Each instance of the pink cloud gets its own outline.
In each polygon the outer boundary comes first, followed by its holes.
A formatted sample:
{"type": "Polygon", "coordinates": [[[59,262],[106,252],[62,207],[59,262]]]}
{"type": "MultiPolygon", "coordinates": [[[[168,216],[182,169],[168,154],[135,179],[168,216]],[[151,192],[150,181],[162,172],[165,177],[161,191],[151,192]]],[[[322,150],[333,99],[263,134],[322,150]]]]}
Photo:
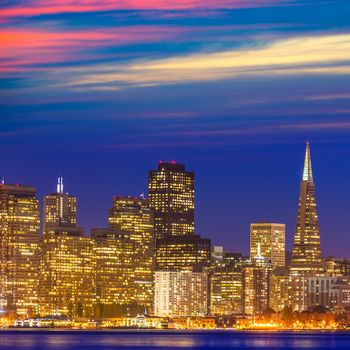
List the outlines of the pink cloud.
{"type": "Polygon", "coordinates": [[[214,9],[223,9],[259,7],[271,6],[275,4],[282,4],[288,2],[288,0],[198,0],[175,0],[171,1],[167,0],[53,0],[49,1],[45,0],[29,0],[18,4],[0,9],[0,17],[4,18],[9,17],[34,16],[46,14],[52,14],[72,12],[91,12],[102,11],[136,9],[145,10],[149,9],[170,10],[214,9]]]}
{"type": "Polygon", "coordinates": [[[10,72],[32,70],[43,70],[43,68],[32,66],[35,65],[93,59],[104,58],[108,57],[108,54],[99,54],[94,51],[99,47],[115,46],[136,43],[154,42],[163,40],[173,38],[185,29],[173,27],[143,26],[121,28],[115,28],[69,31],[48,31],[43,29],[31,28],[17,29],[19,28],[0,29],[0,40],[2,47],[0,54],[0,72],[10,72]]]}

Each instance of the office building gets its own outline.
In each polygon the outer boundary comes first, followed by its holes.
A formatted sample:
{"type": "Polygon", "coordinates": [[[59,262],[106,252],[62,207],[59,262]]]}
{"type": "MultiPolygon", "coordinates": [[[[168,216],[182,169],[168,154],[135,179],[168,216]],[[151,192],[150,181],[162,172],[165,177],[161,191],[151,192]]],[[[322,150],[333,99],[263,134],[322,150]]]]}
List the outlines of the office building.
{"type": "Polygon", "coordinates": [[[209,267],[211,259],[211,240],[204,238],[202,238],[198,235],[182,235],[180,236],[170,236],[157,240],[157,247],[155,260],[155,268],[158,270],[176,271],[187,270],[191,271],[196,267],[209,267]]]}
{"type": "Polygon", "coordinates": [[[260,243],[261,255],[266,258],[270,260],[274,268],[281,267],[285,267],[285,224],[262,222],[258,223],[254,223],[250,225],[250,256],[253,257],[257,255],[258,244],[260,243]]]}
{"type": "Polygon", "coordinates": [[[147,199],[132,197],[127,197],[113,196],[113,206],[109,211],[109,215],[108,220],[109,224],[109,228],[125,233],[130,239],[135,242],[134,247],[134,253],[132,259],[139,262],[134,267],[134,283],[136,288],[133,295],[134,302],[145,307],[150,311],[153,306],[153,278],[154,256],[154,223],[153,212],[147,199]]]}
{"type": "Polygon", "coordinates": [[[1,183],[0,186],[0,308],[7,310],[14,310],[21,315],[35,315],[38,311],[38,288],[40,224],[40,212],[39,201],[36,196],[35,188],[33,187],[18,185],[12,185],[1,183]]]}
{"type": "Polygon", "coordinates": [[[189,235],[194,233],[194,173],[186,171],[185,166],[174,162],[169,163],[165,162],[159,162],[158,166],[158,170],[152,170],[149,172],[148,185],[148,194],[150,205],[154,212],[155,238],[165,238],[168,236],[189,235]]]}

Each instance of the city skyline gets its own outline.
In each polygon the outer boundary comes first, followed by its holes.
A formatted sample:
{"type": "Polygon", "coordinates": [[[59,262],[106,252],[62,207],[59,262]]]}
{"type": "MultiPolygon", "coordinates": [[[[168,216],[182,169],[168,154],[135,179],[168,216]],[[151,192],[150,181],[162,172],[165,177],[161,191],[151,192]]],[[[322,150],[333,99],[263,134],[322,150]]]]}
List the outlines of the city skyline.
{"type": "MultiPolygon", "coordinates": [[[[249,256],[249,234],[249,225],[263,223],[270,223],[285,224],[280,220],[269,220],[263,219],[261,220],[256,220],[248,223],[247,232],[244,233],[248,246],[248,252],[237,249],[233,250],[230,247],[232,242],[219,242],[215,241],[214,236],[207,235],[197,231],[195,229],[194,234],[201,234],[201,236],[211,239],[213,245],[224,246],[225,251],[233,251],[239,253],[243,253],[244,255],[249,256]]],[[[57,192],[51,192],[51,195],[45,194],[43,198],[37,197],[41,204],[41,233],[43,232],[45,223],[45,212],[46,210],[45,203],[48,199],[46,198],[54,198],[55,195],[64,196],[70,192],[63,192],[63,180],[64,178],[61,174],[57,179],[57,185],[56,183],[57,192]]],[[[313,173],[311,164],[310,147],[309,142],[306,142],[306,150],[301,177],[302,183],[306,181],[310,178],[313,185],[313,173]]],[[[81,224],[79,217],[76,213],[76,209],[74,209],[74,215],[77,215],[77,218],[74,218],[75,222],[79,224],[78,226],[82,227],[81,230],[84,230],[85,234],[89,236],[91,231],[99,227],[107,227],[108,221],[108,214],[105,223],[99,226],[95,225],[89,228],[87,228],[81,224]]],[[[158,164],[159,169],[169,166],[184,172],[186,165],[180,164],[173,160],[168,163],[165,161],[159,161],[158,164]]],[[[110,198],[132,198],[136,196],[133,194],[113,194],[110,198]]],[[[291,232],[290,228],[286,232],[286,242],[294,240],[294,226],[293,230],[292,237],[288,237],[288,231],[291,232]]],[[[291,244],[286,244],[286,251],[292,251],[293,243],[291,244]]],[[[70,193],[70,197],[79,203],[79,196],[73,194],[74,198],[70,193]]],[[[325,254],[322,256],[342,256],[335,253],[325,254]]],[[[145,197],[145,191],[139,194],[140,200],[145,197]]],[[[323,248],[322,242],[325,235],[321,234],[321,247],[323,248]]],[[[195,172],[196,171],[187,173],[194,177],[195,172]]],[[[150,174],[158,172],[149,169],[150,174]]],[[[344,258],[349,258],[345,254],[344,258]]],[[[198,220],[197,215],[195,215],[197,221],[198,220]]],[[[77,206],[76,202],[73,206],[77,206]]],[[[24,186],[28,186],[25,183],[24,186]]],[[[8,183],[3,180],[6,184],[8,183]]],[[[37,192],[38,188],[36,188],[37,192]]]]}

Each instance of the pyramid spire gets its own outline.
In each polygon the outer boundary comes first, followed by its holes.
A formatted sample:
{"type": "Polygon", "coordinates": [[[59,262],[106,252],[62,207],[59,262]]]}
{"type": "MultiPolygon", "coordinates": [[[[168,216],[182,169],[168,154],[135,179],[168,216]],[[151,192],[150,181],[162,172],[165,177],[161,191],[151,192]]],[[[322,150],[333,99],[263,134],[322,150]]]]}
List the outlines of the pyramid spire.
{"type": "Polygon", "coordinates": [[[308,141],[306,144],[305,160],[304,162],[303,177],[303,181],[312,182],[313,182],[312,166],[311,162],[310,145],[308,141]]]}

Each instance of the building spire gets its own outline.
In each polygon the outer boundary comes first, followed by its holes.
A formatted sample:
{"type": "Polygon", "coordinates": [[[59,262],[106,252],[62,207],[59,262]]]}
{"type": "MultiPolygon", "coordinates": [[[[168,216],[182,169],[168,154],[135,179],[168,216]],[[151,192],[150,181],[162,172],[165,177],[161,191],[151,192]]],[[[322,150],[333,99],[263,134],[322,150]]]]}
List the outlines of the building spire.
{"type": "Polygon", "coordinates": [[[312,182],[313,182],[312,167],[311,163],[310,146],[309,142],[307,142],[306,145],[306,149],[304,165],[303,174],[303,181],[312,182]]]}
{"type": "Polygon", "coordinates": [[[57,189],[57,193],[62,194],[63,192],[64,187],[63,182],[63,177],[61,176],[59,177],[58,178],[57,189]]]}

